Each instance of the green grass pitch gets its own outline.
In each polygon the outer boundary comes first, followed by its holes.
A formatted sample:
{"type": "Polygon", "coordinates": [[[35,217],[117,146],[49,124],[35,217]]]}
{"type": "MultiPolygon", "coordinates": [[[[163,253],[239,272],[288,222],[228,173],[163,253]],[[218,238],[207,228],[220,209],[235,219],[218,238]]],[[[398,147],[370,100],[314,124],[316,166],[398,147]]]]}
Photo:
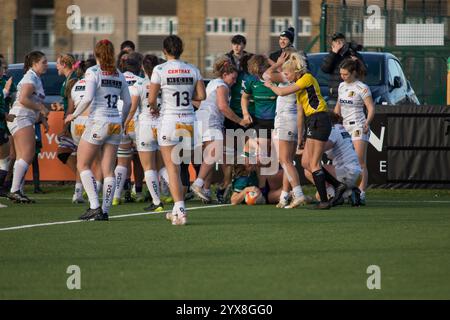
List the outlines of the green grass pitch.
{"type": "MultiPolygon", "coordinates": [[[[164,214],[140,215],[112,219],[108,222],[84,222],[4,230],[9,227],[75,220],[85,209],[85,205],[74,205],[70,202],[72,187],[52,187],[49,193],[35,197],[37,204],[20,205],[1,200],[10,207],[0,210],[0,299],[285,299],[450,299],[450,190],[368,190],[368,206],[355,208],[346,205],[326,211],[314,211],[304,207],[292,210],[278,209],[273,206],[230,206],[205,208],[189,211],[189,226],[173,226],[164,219],[164,214]],[[381,289],[368,290],[367,285],[367,268],[372,265],[379,265],[381,273],[381,289]],[[81,268],[81,290],[68,290],[66,283],[70,275],[66,271],[71,264],[81,268]]],[[[143,203],[134,203],[112,208],[110,215],[115,216],[143,212],[143,203]]],[[[188,207],[201,207],[198,201],[189,201],[188,207]]]]}

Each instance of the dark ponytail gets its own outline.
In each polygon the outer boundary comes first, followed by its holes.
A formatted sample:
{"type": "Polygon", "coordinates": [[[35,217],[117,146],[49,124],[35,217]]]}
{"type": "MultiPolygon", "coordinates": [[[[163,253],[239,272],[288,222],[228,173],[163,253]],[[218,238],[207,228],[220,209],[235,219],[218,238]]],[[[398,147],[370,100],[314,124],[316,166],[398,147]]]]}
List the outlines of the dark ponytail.
{"type": "Polygon", "coordinates": [[[39,51],[33,51],[31,52],[25,56],[24,67],[24,74],[34,65],[32,64],[39,62],[41,58],[45,56],[45,55],[43,52],[39,51]]]}
{"type": "Polygon", "coordinates": [[[159,59],[155,55],[147,54],[143,59],[143,67],[146,75],[150,78],[152,74],[154,67],[159,64],[159,59]]]}
{"type": "Polygon", "coordinates": [[[360,59],[356,59],[354,60],[349,58],[345,60],[340,64],[340,68],[346,70],[351,73],[355,72],[356,74],[357,79],[362,80],[363,80],[366,75],[366,68],[364,64],[360,59]]]}

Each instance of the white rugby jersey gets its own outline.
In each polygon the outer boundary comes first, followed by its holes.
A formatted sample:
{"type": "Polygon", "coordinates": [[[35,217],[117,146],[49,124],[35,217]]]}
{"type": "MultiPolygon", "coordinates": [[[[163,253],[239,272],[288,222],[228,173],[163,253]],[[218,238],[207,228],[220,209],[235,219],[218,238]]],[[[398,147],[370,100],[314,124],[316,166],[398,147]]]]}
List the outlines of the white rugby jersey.
{"type": "Polygon", "coordinates": [[[153,71],[151,78],[151,83],[160,84],[162,94],[161,109],[160,111],[162,116],[167,115],[179,115],[180,113],[191,114],[195,113],[192,104],[192,99],[195,92],[197,82],[203,79],[197,67],[179,60],[171,60],[156,66],[153,71]]]}
{"type": "MultiPolygon", "coordinates": [[[[204,112],[209,114],[209,124],[218,124],[223,125],[224,121],[224,116],[220,111],[217,105],[217,89],[221,86],[228,88],[227,84],[221,78],[217,78],[210,81],[207,86],[206,89],[207,98],[201,102],[199,109],[200,112],[204,112]]],[[[228,99],[231,97],[229,95],[228,99]]]]}
{"type": "MultiPolygon", "coordinates": [[[[85,94],[86,90],[86,81],[83,77],[75,83],[71,90],[71,98],[75,106],[77,106],[81,101],[85,94]]],[[[89,113],[89,109],[88,109],[82,114],[84,115],[88,115],[89,113]]]]}
{"type": "Polygon", "coordinates": [[[36,117],[36,120],[39,115],[39,112],[24,106],[20,103],[20,99],[22,92],[23,85],[28,84],[32,84],[34,88],[31,99],[34,103],[43,103],[45,98],[45,94],[42,82],[40,77],[30,68],[26,73],[17,86],[17,92],[15,100],[11,109],[10,113],[17,116],[21,116],[36,117]]]}
{"type": "Polygon", "coordinates": [[[335,124],[332,128],[330,135],[328,139],[330,141],[333,143],[333,148],[325,152],[328,158],[333,161],[333,165],[337,168],[345,168],[360,167],[357,155],[354,149],[350,135],[341,124],[335,124]]]}
{"type": "MultiPolygon", "coordinates": [[[[144,78],[139,77],[131,72],[127,71],[123,73],[123,74],[128,85],[129,93],[130,93],[130,97],[134,96],[138,96],[139,94],[135,85],[138,81],[140,81],[144,78]]],[[[119,99],[117,106],[119,112],[122,116],[123,100],[119,99]]],[[[136,121],[137,117],[137,113],[136,112],[134,118],[136,121]]]]}
{"type": "MultiPolygon", "coordinates": [[[[296,93],[284,96],[278,96],[276,102],[276,114],[277,116],[286,115],[288,116],[297,114],[296,93]]],[[[287,87],[291,85],[291,84],[287,82],[285,83],[281,83],[277,86],[281,88],[283,87],[287,87]]]]}
{"type": "Polygon", "coordinates": [[[369,87],[365,84],[360,81],[356,81],[352,83],[343,82],[339,85],[338,94],[338,100],[341,107],[341,115],[344,119],[344,123],[348,123],[349,121],[353,121],[358,124],[365,122],[366,118],[364,111],[364,99],[372,95],[369,87]]]}
{"type": "MultiPolygon", "coordinates": [[[[154,120],[159,117],[151,114],[148,102],[149,88],[150,84],[150,80],[147,76],[144,78],[142,78],[135,83],[134,86],[139,97],[140,97],[140,101],[136,113],[139,119],[146,120],[154,120]]],[[[161,105],[161,94],[159,94],[157,98],[157,103],[159,109],[161,105]]]]}
{"type": "Polygon", "coordinates": [[[121,72],[117,70],[113,73],[102,71],[98,65],[91,67],[86,71],[85,77],[86,83],[94,81],[96,90],[92,101],[90,105],[90,110],[89,119],[101,119],[109,121],[113,120],[117,121],[122,119],[118,109],[118,103],[121,97],[128,96],[128,100],[129,98],[128,86],[125,79],[125,78],[121,72]]]}

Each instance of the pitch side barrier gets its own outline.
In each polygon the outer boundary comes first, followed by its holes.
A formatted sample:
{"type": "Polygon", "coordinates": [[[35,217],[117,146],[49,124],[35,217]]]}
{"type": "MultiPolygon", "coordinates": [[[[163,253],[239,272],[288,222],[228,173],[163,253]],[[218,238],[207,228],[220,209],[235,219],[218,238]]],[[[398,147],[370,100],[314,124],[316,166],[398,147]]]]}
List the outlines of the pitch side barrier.
{"type": "Polygon", "coordinates": [[[439,105],[433,106],[402,105],[404,106],[376,106],[376,114],[371,126],[370,144],[368,148],[367,160],[369,173],[369,184],[375,187],[388,188],[450,188],[450,106],[439,105]]]}

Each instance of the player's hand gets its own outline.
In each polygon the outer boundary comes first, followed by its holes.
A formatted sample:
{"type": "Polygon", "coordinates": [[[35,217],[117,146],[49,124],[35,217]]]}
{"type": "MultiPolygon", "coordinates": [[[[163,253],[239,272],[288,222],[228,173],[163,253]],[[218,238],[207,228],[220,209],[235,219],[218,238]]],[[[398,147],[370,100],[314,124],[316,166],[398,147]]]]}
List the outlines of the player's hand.
{"type": "Polygon", "coordinates": [[[365,121],[363,128],[363,133],[366,134],[369,132],[370,128],[368,123],[366,122],[365,121]]]}
{"type": "Polygon", "coordinates": [[[7,122],[13,122],[16,117],[16,115],[12,114],[6,114],[5,118],[7,122]]]}
{"type": "Polygon", "coordinates": [[[46,118],[48,116],[49,112],[49,111],[45,106],[44,104],[40,104],[40,111],[39,111],[42,116],[46,118]]]}
{"type": "Polygon", "coordinates": [[[278,58],[276,64],[279,65],[283,65],[284,63],[287,59],[289,55],[288,53],[283,51],[279,57],[278,58]]]}
{"type": "Polygon", "coordinates": [[[250,114],[247,114],[243,116],[243,122],[244,120],[247,124],[247,126],[252,123],[253,123],[252,116],[251,118],[250,114]]]}
{"type": "Polygon", "coordinates": [[[75,119],[74,115],[73,114],[69,114],[65,116],[64,122],[65,124],[69,123],[75,119]]]}
{"type": "Polygon", "coordinates": [[[159,110],[158,108],[154,108],[150,107],[150,114],[154,117],[158,117],[159,115],[159,110]]]}

